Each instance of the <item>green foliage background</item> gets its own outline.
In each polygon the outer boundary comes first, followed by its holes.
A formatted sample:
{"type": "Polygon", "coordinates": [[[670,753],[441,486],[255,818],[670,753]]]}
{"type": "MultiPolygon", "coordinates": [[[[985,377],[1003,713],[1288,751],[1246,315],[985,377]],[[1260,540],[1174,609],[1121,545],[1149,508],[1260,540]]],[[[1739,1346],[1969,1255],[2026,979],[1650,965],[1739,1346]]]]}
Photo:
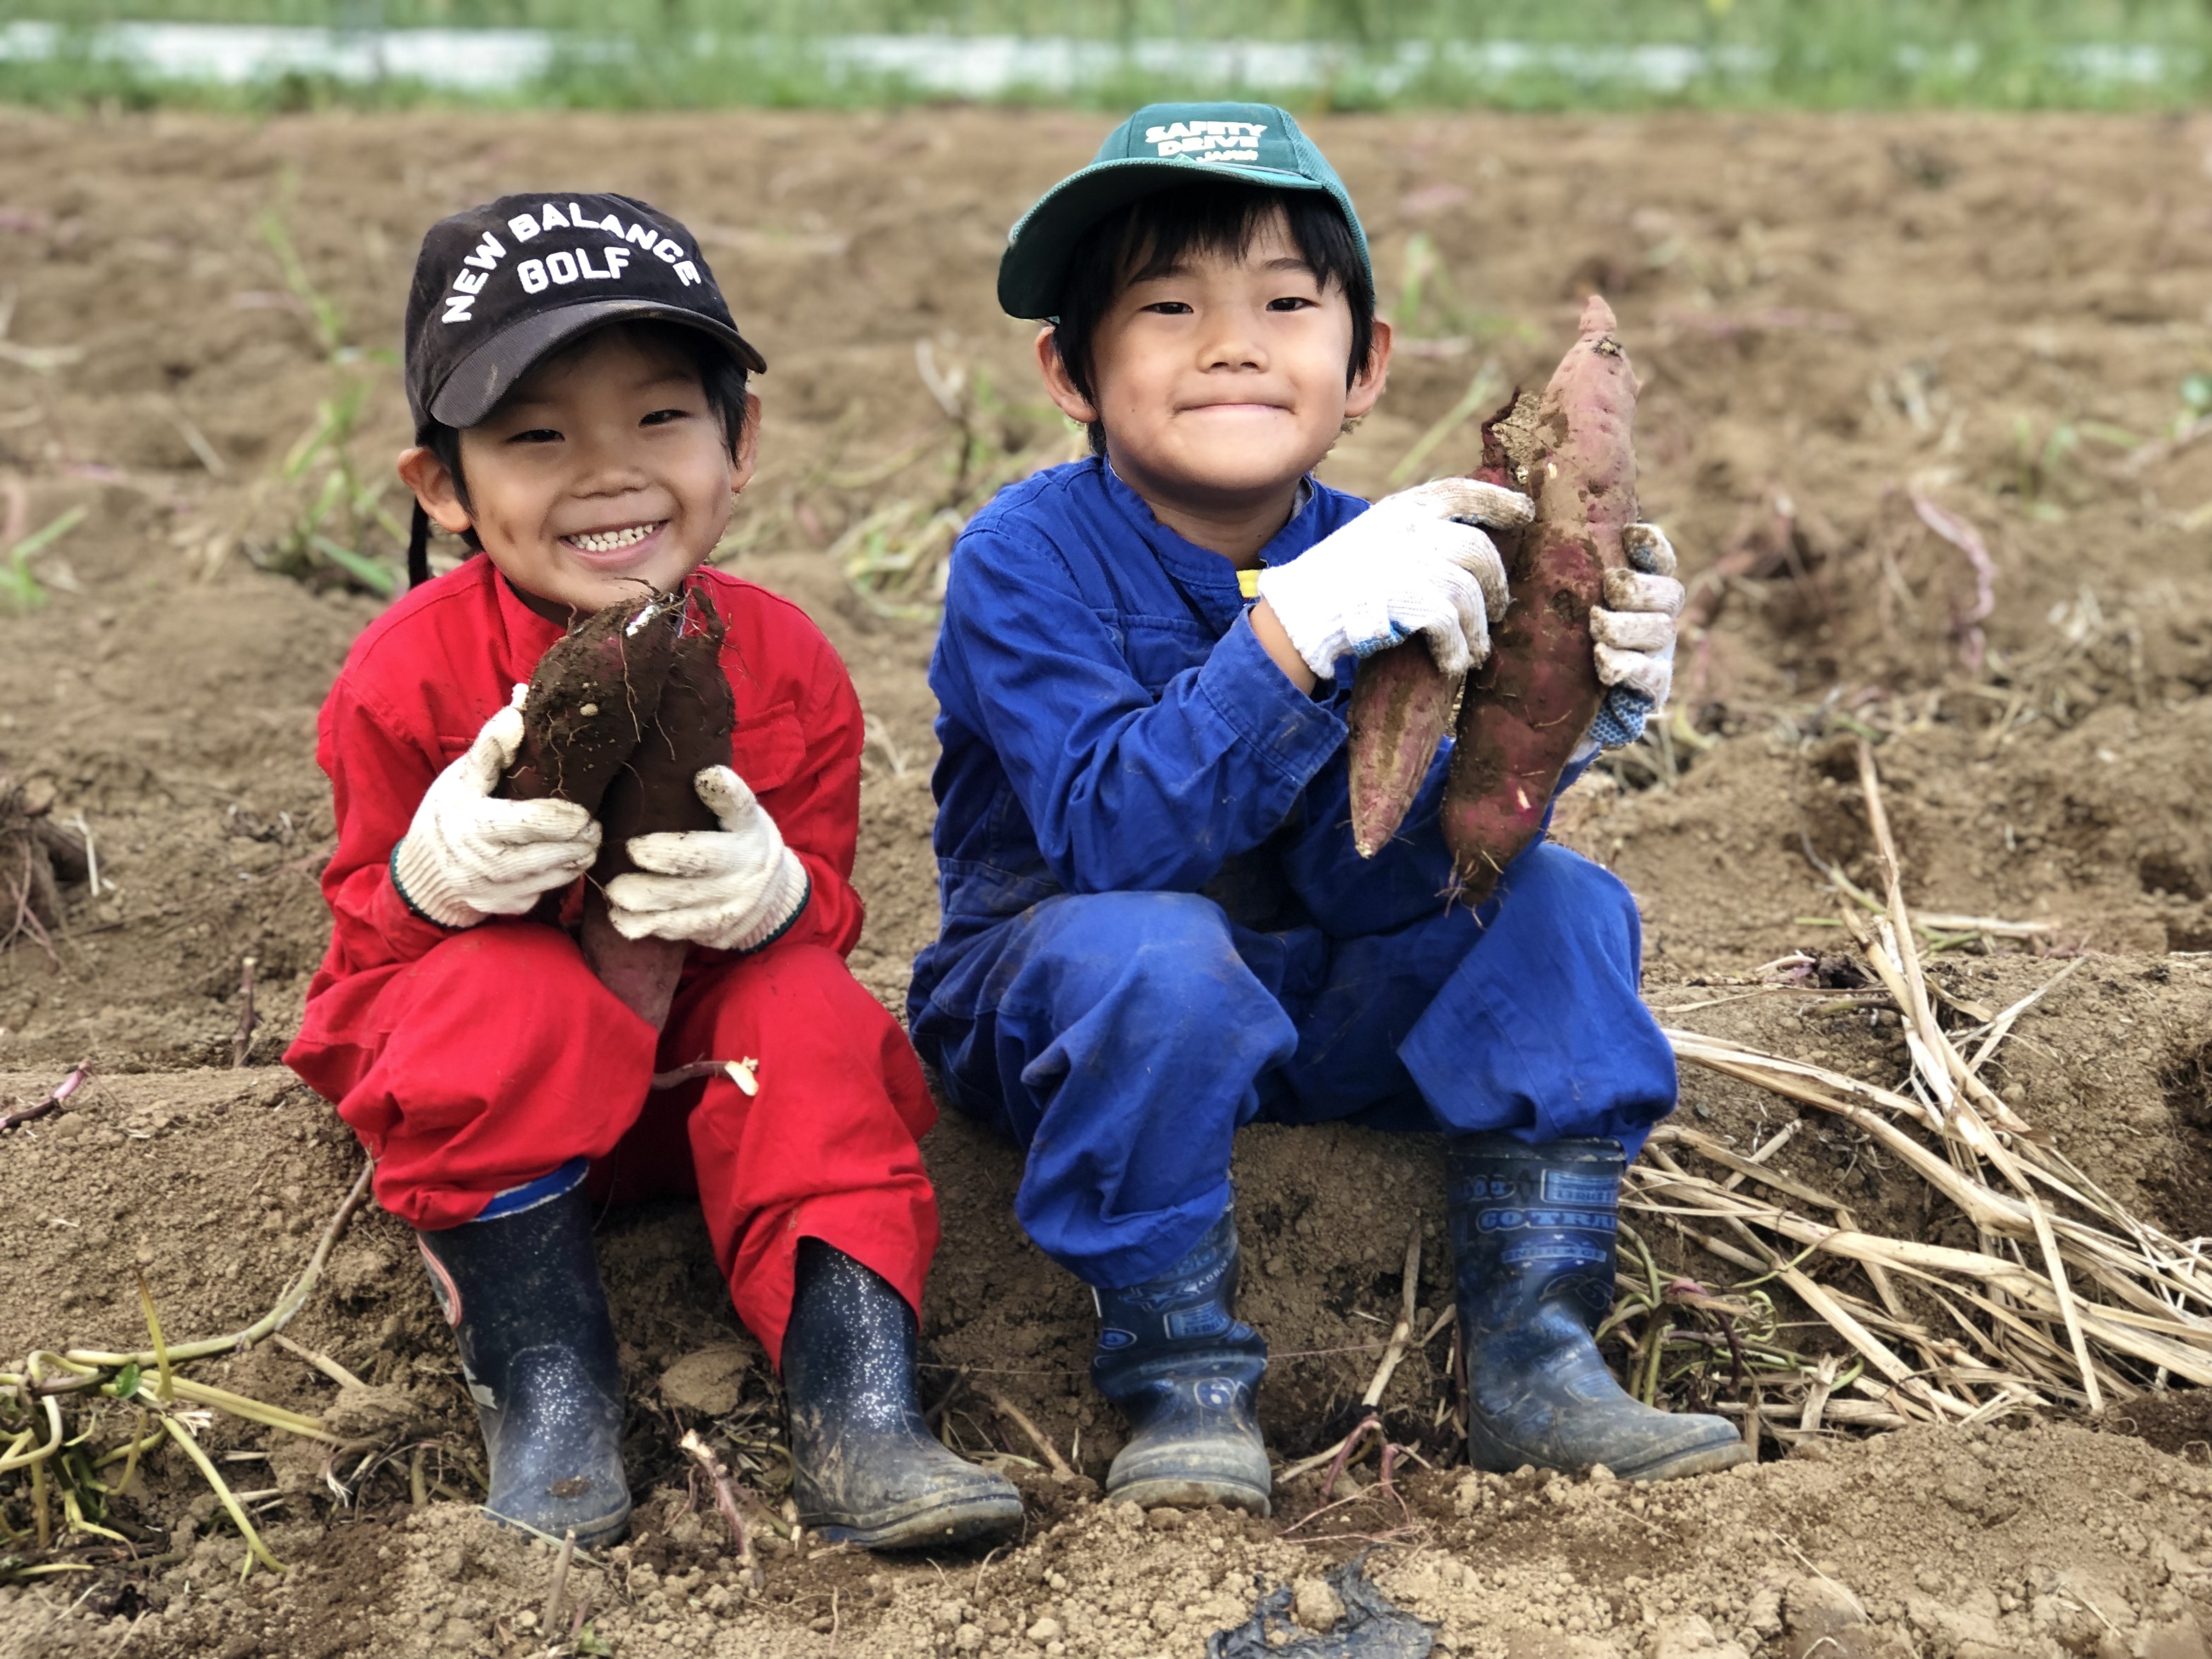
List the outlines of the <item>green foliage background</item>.
{"type": "Polygon", "coordinates": [[[63,50],[46,62],[0,61],[0,98],[52,103],[105,99],[288,106],[329,101],[405,104],[431,94],[400,82],[353,86],[299,74],[234,89],[148,81],[93,50],[100,23],[121,20],[277,24],[365,30],[425,27],[550,29],[562,42],[548,72],[502,102],[663,108],[743,103],[879,104],[924,95],[892,76],[837,71],[817,48],[824,37],[885,33],[1055,36],[1127,47],[1144,41],[1323,41],[1335,49],[1322,86],[1193,85],[1189,74],[1107,52],[1073,90],[1014,87],[1006,98],[1114,106],[1178,92],[1285,94],[1297,107],[2179,107],[2200,102],[2212,86],[2212,0],[0,0],[0,27],[30,19],[63,25],[63,50]],[[1678,85],[1658,87],[1607,70],[1606,55],[1627,47],[1670,45],[1705,48],[1703,65],[1678,85]],[[1498,73],[1451,57],[1450,47],[1488,41],[1568,49],[1498,73]],[[1407,70],[1403,51],[1428,48],[1426,66],[1407,70]]]}

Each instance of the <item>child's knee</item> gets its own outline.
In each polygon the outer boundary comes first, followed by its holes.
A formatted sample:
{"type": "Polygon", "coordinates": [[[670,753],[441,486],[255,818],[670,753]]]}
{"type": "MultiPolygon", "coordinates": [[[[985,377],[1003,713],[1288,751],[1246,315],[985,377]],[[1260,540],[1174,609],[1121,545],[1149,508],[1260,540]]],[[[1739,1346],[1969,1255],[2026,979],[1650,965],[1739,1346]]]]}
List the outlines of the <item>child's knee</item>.
{"type": "Polygon", "coordinates": [[[1196,894],[1165,892],[1119,892],[1066,898],[1053,902],[1066,908],[1058,919],[1051,954],[1059,981],[1080,994],[1086,988],[1121,1000],[1133,999],[1170,1009],[1199,1006],[1217,1009],[1222,1002],[1260,993],[1258,985],[1235,949],[1226,916],[1216,903],[1196,894]]]}
{"type": "Polygon", "coordinates": [[[1547,839],[1534,845],[1516,860],[1503,886],[1506,902],[1571,914],[1636,916],[1635,899],[1627,886],[1610,869],[1547,839]]]}

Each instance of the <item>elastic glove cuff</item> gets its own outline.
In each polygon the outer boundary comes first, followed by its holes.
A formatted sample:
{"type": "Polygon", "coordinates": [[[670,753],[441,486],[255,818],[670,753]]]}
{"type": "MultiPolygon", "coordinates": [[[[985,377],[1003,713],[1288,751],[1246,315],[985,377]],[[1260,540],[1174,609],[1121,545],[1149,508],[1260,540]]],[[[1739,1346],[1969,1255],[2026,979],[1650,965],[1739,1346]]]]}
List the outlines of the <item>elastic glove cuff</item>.
{"type": "Polygon", "coordinates": [[[1257,597],[1269,605],[1291,644],[1311,672],[1322,681],[1333,680],[1338,658],[1354,652],[1354,645],[1340,625],[1332,627],[1328,621],[1327,594],[1308,573],[1295,563],[1263,568],[1256,583],[1257,597]]]}
{"type": "Polygon", "coordinates": [[[1602,749],[1620,748],[1636,742],[1642,735],[1656,704],[1641,692],[1626,687],[1611,687],[1589,731],[1589,739],[1602,749]]]}
{"type": "Polygon", "coordinates": [[[441,879],[433,860],[416,852],[410,839],[404,838],[394,847],[389,863],[389,874],[395,891],[410,913],[441,927],[458,931],[474,927],[486,919],[484,914],[450,896],[441,879]]]}
{"type": "Polygon", "coordinates": [[[781,938],[799,919],[811,896],[811,881],[801,861],[786,847],[776,873],[744,930],[733,939],[720,941],[722,948],[741,955],[758,952],[781,938]]]}

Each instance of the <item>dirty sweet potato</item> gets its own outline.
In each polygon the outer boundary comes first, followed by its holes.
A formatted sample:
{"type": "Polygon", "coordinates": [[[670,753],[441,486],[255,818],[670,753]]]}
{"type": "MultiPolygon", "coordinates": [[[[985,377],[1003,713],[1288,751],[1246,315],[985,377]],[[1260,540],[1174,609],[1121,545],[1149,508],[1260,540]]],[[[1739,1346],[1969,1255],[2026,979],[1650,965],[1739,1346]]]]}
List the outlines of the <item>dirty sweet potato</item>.
{"type": "MultiPolygon", "coordinates": [[[[1419,789],[1461,697],[1464,678],[1439,672],[1425,641],[1417,637],[1376,653],[1359,665],[1348,714],[1351,812],[1356,848],[1362,858],[1371,858],[1395,836],[1419,789]]],[[[1482,427],[1482,459],[1472,475],[1481,482],[1525,491],[1522,471],[1509,452],[1505,438],[1516,428],[1533,427],[1536,398],[1516,393],[1482,427]]],[[[1489,531],[1509,570],[1520,544],[1520,533],[1489,531]]]]}
{"type": "MultiPolygon", "coordinates": [[[[598,817],[653,732],[677,653],[688,600],[681,592],[625,600],[592,615],[544,653],[532,676],[524,711],[525,733],[515,759],[502,781],[501,793],[517,799],[556,798],[575,802],[598,817]]],[[[669,947],[653,940],[637,945],[622,939],[608,922],[599,885],[588,884],[580,945],[595,974],[629,1006],[657,1025],[666,1012],[665,996],[653,1007],[653,995],[669,947]]]]}
{"type": "Polygon", "coordinates": [[[1416,637],[1365,659],[1358,667],[1348,714],[1351,814],[1356,849],[1363,858],[1372,858],[1396,832],[1419,788],[1447,726],[1464,678],[1439,672],[1425,641],[1416,637]]]}
{"type": "Polygon", "coordinates": [[[1621,533],[1637,517],[1636,468],[1631,440],[1638,383],[1606,301],[1593,295],[1583,311],[1579,336],[1544,392],[1531,432],[1510,417],[1494,428],[1534,501],[1535,518],[1505,557],[1512,603],[1493,631],[1492,653],[1465,688],[1442,811],[1442,826],[1467,902],[1479,903],[1492,891],[1498,873],[1537,835],[1565,764],[1597,714],[1604,690],[1597,678],[1588,613],[1601,599],[1604,570],[1628,568],[1621,533]]]}
{"type": "Polygon", "coordinates": [[[698,798],[694,780],[702,769],[730,763],[734,720],[734,697],[720,659],[726,629],[704,592],[693,594],[685,632],[675,642],[653,721],[605,794],[601,850],[590,878],[582,925],[580,948],[602,981],[646,1021],[658,1027],[665,1022],[688,948],[683,941],[623,939],[611,926],[603,893],[606,883],[636,868],[628,854],[630,838],[641,834],[717,829],[719,821],[698,798]]]}
{"type": "Polygon", "coordinates": [[[653,721],[678,635],[684,605],[679,595],[647,594],[594,612],[544,653],[532,675],[524,711],[525,736],[500,792],[513,799],[558,799],[575,802],[596,816],[606,792],[653,721]]]}

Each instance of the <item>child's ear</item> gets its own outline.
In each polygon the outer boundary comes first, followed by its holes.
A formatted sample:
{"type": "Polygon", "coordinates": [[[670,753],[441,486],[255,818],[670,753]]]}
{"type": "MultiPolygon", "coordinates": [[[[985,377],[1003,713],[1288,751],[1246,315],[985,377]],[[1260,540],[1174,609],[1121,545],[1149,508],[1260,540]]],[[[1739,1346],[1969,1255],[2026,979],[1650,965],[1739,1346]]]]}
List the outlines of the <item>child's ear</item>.
{"type": "Polygon", "coordinates": [[[448,533],[459,535],[471,527],[472,520],[468,510],[461,502],[453,477],[446,466],[428,447],[417,446],[401,452],[397,462],[398,474],[432,520],[448,533]]]}
{"type": "Polygon", "coordinates": [[[1348,419],[1358,419],[1370,412],[1384,390],[1393,345],[1392,325],[1378,316],[1372,323],[1371,349],[1367,361],[1359,372],[1354,375],[1347,390],[1346,413],[1348,419]]]}
{"type": "Polygon", "coordinates": [[[1034,346],[1048,394],[1061,412],[1079,424],[1090,426],[1100,419],[1096,404],[1076,386],[1060,351],[1055,328],[1048,323],[1040,330],[1034,346]]]}
{"type": "Polygon", "coordinates": [[[752,479],[757,465],[763,408],[759,396],[749,391],[745,398],[745,408],[742,428],[738,441],[732,452],[729,488],[733,495],[741,491],[752,479]]]}

